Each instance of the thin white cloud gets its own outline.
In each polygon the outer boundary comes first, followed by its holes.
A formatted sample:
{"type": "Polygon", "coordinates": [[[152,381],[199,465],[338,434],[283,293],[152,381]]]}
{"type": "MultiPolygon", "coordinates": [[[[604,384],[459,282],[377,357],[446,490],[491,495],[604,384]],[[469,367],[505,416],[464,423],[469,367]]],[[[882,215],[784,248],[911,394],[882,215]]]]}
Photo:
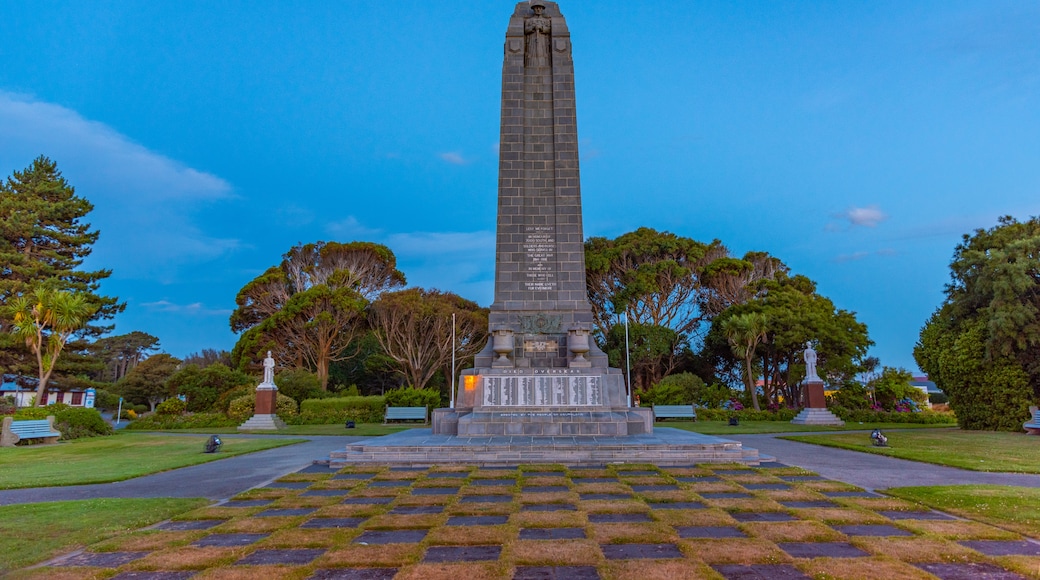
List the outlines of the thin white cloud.
{"type": "Polygon", "coordinates": [[[456,232],[421,232],[394,234],[387,238],[387,243],[394,251],[413,256],[439,256],[450,254],[477,252],[487,248],[494,248],[495,242],[494,232],[483,231],[462,233],[456,232]]]}
{"type": "MultiPolygon", "coordinates": [[[[888,215],[877,206],[868,206],[864,208],[852,208],[834,215],[834,217],[848,223],[848,228],[854,228],[858,226],[865,228],[877,228],[884,220],[888,219],[888,215]]],[[[832,223],[828,223],[826,230],[830,232],[843,231],[843,228],[832,223]]]]}
{"type": "Polygon", "coordinates": [[[471,162],[463,157],[460,153],[456,152],[444,152],[439,155],[440,159],[448,163],[455,165],[465,165],[471,162]]]}
{"type": "Polygon", "coordinates": [[[874,251],[861,251],[850,254],[837,255],[833,260],[836,263],[844,263],[858,261],[872,257],[888,257],[895,256],[899,253],[891,248],[886,248],[874,251]]]}
{"type": "Polygon", "coordinates": [[[230,316],[233,310],[227,309],[217,309],[207,308],[200,302],[183,305],[178,304],[165,300],[160,300],[155,302],[141,303],[142,307],[152,312],[167,313],[173,313],[188,316],[203,316],[207,317],[212,316],[230,316]]]}
{"type": "Polygon", "coordinates": [[[353,216],[349,216],[343,219],[326,224],[324,229],[330,235],[335,237],[340,241],[350,241],[381,236],[381,230],[370,228],[362,224],[353,216]]]}
{"type": "Polygon", "coordinates": [[[85,118],[73,110],[24,95],[0,91],[0,171],[21,170],[41,153],[52,159],[81,196],[92,202],[96,209],[87,219],[102,232],[91,261],[113,270],[116,278],[174,278],[177,266],[214,258],[242,246],[238,240],[215,237],[205,233],[195,224],[192,214],[203,204],[234,198],[231,185],[220,177],[193,168],[147,148],[105,124],[85,118]]]}

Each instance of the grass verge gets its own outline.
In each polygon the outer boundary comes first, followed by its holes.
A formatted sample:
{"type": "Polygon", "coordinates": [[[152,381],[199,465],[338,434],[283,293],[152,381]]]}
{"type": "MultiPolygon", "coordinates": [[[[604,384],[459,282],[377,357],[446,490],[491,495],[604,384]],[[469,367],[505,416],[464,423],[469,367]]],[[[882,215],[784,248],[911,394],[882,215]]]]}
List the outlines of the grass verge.
{"type": "Polygon", "coordinates": [[[0,506],[0,574],[44,561],[55,556],[75,550],[136,528],[147,526],[210,503],[205,499],[98,499],[0,506]]]}
{"type": "Polygon", "coordinates": [[[699,421],[695,422],[681,421],[660,421],[655,423],[655,427],[671,427],[711,435],[742,434],[790,433],[799,432],[835,432],[861,430],[870,430],[878,427],[883,430],[896,429],[915,429],[956,428],[956,425],[944,426],[904,423],[848,423],[842,427],[832,426],[822,426],[796,425],[786,421],[742,421],[738,426],[729,426],[727,421],[699,421]]]}
{"type": "Polygon", "coordinates": [[[221,452],[214,454],[202,453],[207,437],[171,437],[133,433],[120,433],[111,436],[81,439],[55,445],[27,446],[0,449],[0,489],[8,489],[105,483],[125,480],[141,476],[301,442],[293,439],[261,439],[224,437],[221,452]]]}
{"type": "Polygon", "coordinates": [[[887,494],[926,505],[935,509],[990,524],[1035,538],[1040,538],[1040,488],[983,485],[959,486],[904,487],[885,490],[887,494]]]}
{"type": "Polygon", "coordinates": [[[957,429],[933,429],[924,431],[887,432],[889,447],[872,447],[869,437],[859,434],[838,434],[822,436],[812,435],[783,437],[787,439],[820,445],[840,448],[977,471],[1027,473],[1040,473],[1040,456],[1037,439],[1024,434],[996,432],[964,431],[957,429]]]}
{"type": "MultiPolygon", "coordinates": [[[[373,437],[387,435],[416,427],[412,425],[359,424],[353,429],[346,429],[343,423],[328,425],[289,425],[286,429],[277,431],[277,435],[300,436],[342,436],[373,437]]],[[[166,433],[232,434],[246,433],[251,434],[275,434],[271,431],[239,431],[234,427],[223,427],[219,428],[189,429],[174,429],[160,431],[166,433]]],[[[139,433],[146,433],[149,431],[135,431],[139,433]]]]}

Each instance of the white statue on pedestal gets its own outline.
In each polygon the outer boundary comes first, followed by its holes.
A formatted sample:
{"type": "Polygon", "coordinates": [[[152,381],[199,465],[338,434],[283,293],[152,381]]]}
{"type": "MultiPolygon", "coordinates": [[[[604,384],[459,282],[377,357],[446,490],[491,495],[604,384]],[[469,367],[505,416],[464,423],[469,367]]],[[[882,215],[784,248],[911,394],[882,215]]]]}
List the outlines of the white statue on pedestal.
{"type": "Polygon", "coordinates": [[[803,356],[806,366],[806,382],[822,382],[817,373],[817,353],[812,347],[811,342],[807,342],[803,356]]]}
{"type": "Polygon", "coordinates": [[[271,351],[267,351],[267,356],[263,361],[264,372],[263,379],[261,386],[265,386],[274,387],[274,371],[275,363],[271,351]]]}

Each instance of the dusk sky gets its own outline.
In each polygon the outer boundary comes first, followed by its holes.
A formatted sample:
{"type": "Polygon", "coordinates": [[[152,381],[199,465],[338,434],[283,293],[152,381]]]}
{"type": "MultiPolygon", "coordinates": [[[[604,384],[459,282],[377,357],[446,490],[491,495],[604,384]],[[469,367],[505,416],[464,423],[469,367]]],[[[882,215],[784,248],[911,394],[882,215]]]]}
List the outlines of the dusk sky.
{"type": "MultiPolygon", "coordinates": [[[[369,240],[390,246],[410,284],[453,291],[487,306],[492,302],[501,69],[505,29],[515,1],[464,2],[80,1],[0,2],[0,177],[26,167],[39,154],[50,156],[81,195],[97,206],[88,219],[102,233],[87,266],[115,271],[101,289],[128,302],[115,332],[145,331],[160,337],[163,349],[179,357],[204,348],[231,349],[236,339],[227,325],[237,291],[298,242],[369,240]]],[[[819,291],[867,324],[882,364],[917,370],[911,354],[920,328],[942,299],[950,258],[963,233],[995,225],[1000,214],[1026,218],[1040,214],[1040,1],[765,1],[745,2],[564,0],[559,4],[572,32],[577,91],[585,235],[614,237],[644,225],[705,241],[719,238],[736,254],[765,250],[819,283],[819,291]]]]}

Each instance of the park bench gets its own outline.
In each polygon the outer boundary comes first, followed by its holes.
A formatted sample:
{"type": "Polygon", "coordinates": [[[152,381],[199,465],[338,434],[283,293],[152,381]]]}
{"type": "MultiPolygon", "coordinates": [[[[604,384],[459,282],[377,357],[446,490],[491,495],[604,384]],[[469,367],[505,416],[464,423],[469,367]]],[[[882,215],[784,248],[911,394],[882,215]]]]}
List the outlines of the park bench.
{"type": "Polygon", "coordinates": [[[23,439],[43,439],[45,443],[56,443],[62,434],[53,428],[54,416],[49,416],[44,420],[30,420],[16,421],[11,417],[4,417],[2,424],[2,431],[0,431],[0,447],[12,447],[23,439]]]}
{"type": "Polygon", "coordinates": [[[696,421],[696,412],[693,405],[653,405],[652,408],[654,415],[655,421],[660,419],[671,418],[688,419],[696,421]]]}
{"type": "Polygon", "coordinates": [[[428,411],[426,407],[392,407],[388,405],[385,413],[384,424],[392,420],[422,420],[425,425],[428,421],[428,411]]]}
{"type": "Polygon", "coordinates": [[[1033,435],[1040,435],[1040,409],[1031,406],[1032,417],[1031,421],[1027,421],[1023,426],[1027,433],[1033,435]]]}

